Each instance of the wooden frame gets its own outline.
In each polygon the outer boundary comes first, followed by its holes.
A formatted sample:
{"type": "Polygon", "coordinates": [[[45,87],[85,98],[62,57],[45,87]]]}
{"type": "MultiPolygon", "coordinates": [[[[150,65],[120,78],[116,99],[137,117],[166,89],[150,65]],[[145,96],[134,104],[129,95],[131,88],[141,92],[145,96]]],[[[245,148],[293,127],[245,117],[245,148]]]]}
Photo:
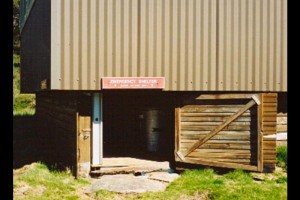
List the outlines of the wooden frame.
{"type": "MultiPolygon", "coordinates": [[[[206,136],[200,135],[195,143],[187,148],[183,150],[180,146],[182,142],[180,141],[184,134],[181,134],[182,127],[181,126],[181,122],[182,108],[188,108],[192,111],[191,106],[187,106],[180,108],[176,108],[175,115],[175,160],[181,162],[206,165],[220,167],[237,168],[241,168],[247,170],[263,172],[263,142],[262,121],[263,111],[262,98],[262,94],[222,94],[214,95],[208,94],[210,95],[202,95],[196,98],[201,100],[206,99],[217,100],[215,101],[221,100],[244,99],[249,99],[248,103],[244,107],[239,107],[239,109],[235,112],[229,117],[216,127],[208,132],[206,136]],[[221,131],[226,127],[228,127],[235,120],[240,117],[248,110],[255,105],[257,105],[257,114],[256,119],[252,119],[257,121],[257,138],[256,142],[257,144],[255,154],[257,155],[249,155],[256,157],[256,165],[250,164],[225,162],[226,160],[222,162],[222,159],[218,159],[212,160],[206,159],[205,153],[199,154],[199,150],[200,152],[205,150],[199,148],[212,138],[216,136],[221,131]],[[188,156],[193,153],[194,158],[188,156]],[[199,155],[203,155],[205,157],[202,157],[199,155]],[[193,152],[195,150],[198,152],[193,152]],[[198,154],[200,157],[197,157],[198,154]]],[[[200,111],[206,108],[204,104],[201,108],[192,110],[195,112],[200,111]]],[[[220,107],[220,105],[215,105],[216,108],[220,107]]],[[[229,150],[224,149],[224,152],[228,152],[229,150]]],[[[217,117],[214,119],[221,119],[221,117],[217,117]]],[[[235,155],[229,153],[227,155],[235,155]]],[[[185,124],[188,123],[190,122],[184,122],[185,124]]],[[[252,142],[249,140],[249,144],[252,142]]]]}

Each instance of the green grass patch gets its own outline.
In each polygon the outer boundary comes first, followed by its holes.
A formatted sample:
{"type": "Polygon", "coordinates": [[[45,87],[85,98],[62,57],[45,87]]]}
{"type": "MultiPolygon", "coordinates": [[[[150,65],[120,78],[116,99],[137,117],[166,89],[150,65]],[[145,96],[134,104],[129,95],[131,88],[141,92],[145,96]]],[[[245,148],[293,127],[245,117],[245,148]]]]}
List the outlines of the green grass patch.
{"type": "Polygon", "coordinates": [[[34,115],[35,113],[35,94],[21,94],[20,91],[20,59],[19,55],[14,54],[13,57],[14,64],[13,69],[13,112],[14,116],[19,115],[34,115]]]}
{"type": "Polygon", "coordinates": [[[278,146],[277,149],[277,164],[278,166],[286,169],[287,167],[287,145],[281,145],[283,146],[278,146]]]}
{"type": "Polygon", "coordinates": [[[179,178],[170,184],[166,191],[157,193],[151,192],[145,193],[129,199],[167,199],[171,200],[176,199],[196,199],[199,194],[205,194],[211,199],[230,200],[239,199],[252,199],[277,199],[287,199],[287,194],[286,177],[280,177],[277,179],[258,182],[253,180],[250,174],[239,169],[222,175],[217,175],[213,169],[205,169],[203,170],[188,170],[183,173],[180,178],[179,178]]]}
{"type": "MultiPolygon", "coordinates": [[[[186,199],[202,199],[205,197],[210,199],[231,200],[251,200],[255,199],[262,200],[270,200],[287,199],[287,177],[282,172],[278,173],[266,174],[264,179],[260,181],[256,181],[252,178],[252,174],[238,169],[222,175],[217,174],[213,169],[201,169],[197,170],[187,170],[182,173],[180,177],[170,184],[164,192],[148,192],[141,194],[122,194],[100,190],[88,197],[95,199],[111,200],[118,199],[129,199],[133,200],[140,199],[152,200],[153,199],[169,200],[186,199]]],[[[91,183],[87,180],[81,179],[75,180],[69,171],[60,172],[56,171],[51,171],[43,164],[39,163],[35,163],[28,169],[17,176],[14,175],[14,182],[13,187],[15,196],[17,189],[22,190],[26,185],[27,189],[25,196],[16,195],[14,199],[87,199],[82,192],[83,187],[91,183]]]]}
{"type": "Polygon", "coordinates": [[[56,171],[50,171],[47,166],[41,163],[35,163],[29,166],[31,168],[22,173],[14,177],[14,199],[82,199],[80,195],[77,194],[78,189],[90,183],[89,181],[81,179],[75,179],[68,170],[62,172],[56,171]],[[16,195],[18,190],[22,190],[22,187],[27,189],[25,192],[26,196],[20,195],[16,195]]]}

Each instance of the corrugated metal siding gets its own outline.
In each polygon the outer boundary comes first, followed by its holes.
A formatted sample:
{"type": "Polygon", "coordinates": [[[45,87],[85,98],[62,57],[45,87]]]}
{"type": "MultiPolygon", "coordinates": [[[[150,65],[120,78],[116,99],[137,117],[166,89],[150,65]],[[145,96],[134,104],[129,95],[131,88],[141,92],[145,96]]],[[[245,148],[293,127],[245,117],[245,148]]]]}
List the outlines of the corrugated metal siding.
{"type": "Polygon", "coordinates": [[[100,82],[102,77],[109,76],[138,76],[138,0],[91,0],[87,1],[79,0],[68,0],[64,1],[56,0],[52,0],[52,40],[51,75],[52,79],[51,86],[52,89],[69,89],[96,90],[100,89],[100,82]]]}
{"type": "Polygon", "coordinates": [[[139,65],[138,76],[166,76],[166,90],[213,90],[217,87],[215,85],[216,67],[216,0],[180,0],[176,1],[170,0],[155,0],[151,1],[147,0],[141,0],[139,32],[139,65]]]}
{"type": "Polygon", "coordinates": [[[217,90],[223,90],[270,91],[287,91],[287,0],[253,0],[249,1],[235,0],[219,0],[219,21],[218,42],[219,46],[218,53],[218,57],[217,90]]]}
{"type": "Polygon", "coordinates": [[[102,88],[100,82],[102,77],[145,77],[166,76],[166,90],[243,91],[286,91],[287,73],[287,0],[281,0],[173,0],[74,0],[52,0],[51,45],[51,89],[86,89],[97,90],[102,88]]]}

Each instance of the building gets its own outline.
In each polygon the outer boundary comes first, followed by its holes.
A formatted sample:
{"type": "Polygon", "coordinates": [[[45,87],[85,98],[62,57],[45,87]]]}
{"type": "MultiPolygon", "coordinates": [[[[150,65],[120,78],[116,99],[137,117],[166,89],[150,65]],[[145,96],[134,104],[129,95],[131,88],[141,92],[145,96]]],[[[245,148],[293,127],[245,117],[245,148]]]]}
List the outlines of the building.
{"type": "Polygon", "coordinates": [[[84,167],[90,170],[101,165],[106,152],[113,155],[137,154],[144,151],[159,155],[166,154],[168,158],[181,162],[201,164],[220,167],[239,168],[256,171],[262,171],[267,168],[274,169],[276,161],[276,140],[263,136],[276,133],[276,119],[278,95],[286,96],[287,88],[287,0],[255,0],[251,1],[219,0],[83,0],[23,0],[21,4],[21,92],[26,93],[36,93],[37,101],[36,113],[40,120],[41,134],[48,140],[43,146],[53,152],[48,158],[67,166],[71,166],[75,175],[80,174],[84,167]]]}

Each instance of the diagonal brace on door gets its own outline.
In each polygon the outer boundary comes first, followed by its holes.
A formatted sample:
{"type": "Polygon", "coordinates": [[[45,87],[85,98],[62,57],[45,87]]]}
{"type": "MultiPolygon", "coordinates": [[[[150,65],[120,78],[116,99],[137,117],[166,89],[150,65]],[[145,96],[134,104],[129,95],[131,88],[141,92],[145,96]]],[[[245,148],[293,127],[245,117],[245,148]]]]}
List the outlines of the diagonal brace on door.
{"type": "Polygon", "coordinates": [[[220,125],[218,126],[209,133],[203,138],[201,139],[200,137],[199,139],[191,148],[186,150],[182,152],[176,152],[176,153],[181,160],[184,160],[185,155],[186,156],[196,149],[202,145],[208,140],[214,136],[218,133],[225,127],[237,118],[254,105],[256,104],[260,104],[260,102],[257,96],[253,94],[252,99],[252,100],[248,102],[245,106],[246,107],[241,108],[240,110],[230,117],[224,122],[220,125]]]}

